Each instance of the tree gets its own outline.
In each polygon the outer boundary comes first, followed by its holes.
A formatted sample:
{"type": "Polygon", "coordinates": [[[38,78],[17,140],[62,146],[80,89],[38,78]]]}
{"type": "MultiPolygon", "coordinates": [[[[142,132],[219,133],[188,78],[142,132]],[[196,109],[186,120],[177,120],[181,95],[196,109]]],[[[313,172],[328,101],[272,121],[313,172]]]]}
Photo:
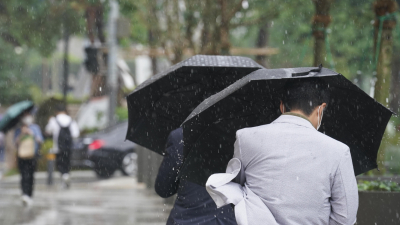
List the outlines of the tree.
{"type": "Polygon", "coordinates": [[[31,97],[28,92],[30,83],[23,75],[22,73],[26,59],[29,54],[18,52],[27,50],[19,47],[15,47],[11,45],[6,43],[4,40],[0,39],[0,99],[0,104],[3,106],[12,104],[22,100],[31,99],[31,97]]]}
{"type": "Polygon", "coordinates": [[[43,55],[48,56],[54,50],[56,42],[60,34],[60,30],[58,25],[59,19],[49,10],[50,4],[49,4],[40,0],[24,0],[20,1],[4,1],[0,2],[0,25],[2,28],[0,32],[0,37],[6,42],[16,47],[25,45],[28,47],[37,49],[43,55]]]}
{"type": "MultiPolygon", "coordinates": [[[[393,49],[393,34],[392,30],[396,27],[396,20],[391,14],[397,11],[398,4],[393,0],[379,0],[374,3],[373,9],[376,15],[374,39],[375,59],[376,72],[377,80],[375,84],[375,89],[374,98],[383,105],[388,106],[390,92],[392,71],[393,49]]],[[[385,159],[385,148],[386,144],[383,142],[379,150],[377,162],[381,174],[386,172],[384,163],[385,159]]]]}
{"type": "MultiPolygon", "coordinates": [[[[248,1],[241,0],[231,1],[225,0],[211,1],[213,0],[197,1],[192,1],[186,0],[182,1],[174,0],[150,1],[143,0],[133,1],[126,0],[122,2],[123,8],[128,7],[137,9],[136,13],[138,14],[141,21],[145,26],[147,30],[147,43],[153,49],[158,47],[164,50],[169,60],[173,63],[181,61],[186,50],[190,51],[191,54],[230,54],[231,41],[230,36],[230,30],[239,25],[235,19],[238,12],[245,11],[243,4],[248,1]]],[[[130,17],[136,17],[131,14],[130,17]]]]}
{"type": "Polygon", "coordinates": [[[317,66],[325,61],[324,59],[325,57],[324,51],[326,35],[327,34],[326,30],[331,21],[331,18],[329,14],[330,8],[333,1],[334,0],[313,0],[313,1],[315,5],[315,15],[312,22],[314,24],[312,25],[313,31],[313,35],[315,39],[314,42],[314,61],[313,66],[317,66]]]}
{"type": "Polygon", "coordinates": [[[393,0],[379,0],[374,3],[374,10],[376,15],[376,19],[374,24],[375,28],[375,36],[374,46],[376,50],[375,55],[376,65],[377,81],[375,85],[375,92],[374,96],[377,101],[386,106],[388,106],[391,82],[393,46],[393,34],[392,30],[396,27],[396,21],[394,16],[389,16],[393,13],[397,11],[397,3],[393,0]]]}
{"type": "MultiPolygon", "coordinates": [[[[103,4],[99,1],[88,1],[81,0],[81,4],[83,4],[85,9],[85,14],[87,35],[90,41],[92,47],[96,48],[95,45],[97,39],[100,43],[103,48],[106,44],[103,28],[103,14],[104,8],[103,4]]],[[[98,67],[95,71],[92,72],[92,76],[91,97],[101,96],[107,94],[106,71],[107,71],[106,62],[107,54],[102,51],[99,48],[96,52],[96,56],[98,67]]]]}
{"type": "Polygon", "coordinates": [[[23,77],[23,71],[30,49],[35,49],[40,52],[42,56],[49,56],[55,48],[56,42],[60,36],[59,21],[58,17],[52,12],[49,2],[38,0],[23,0],[19,1],[0,1],[0,48],[2,53],[0,57],[0,87],[1,103],[10,104],[22,100],[31,98],[28,91],[30,83],[27,79],[23,77]]]}
{"type": "MultiPolygon", "coordinates": [[[[249,23],[254,23],[257,27],[258,31],[257,37],[255,45],[258,48],[264,48],[268,46],[269,42],[269,38],[270,32],[271,22],[279,16],[280,3],[277,1],[264,1],[254,0],[249,3],[253,5],[252,10],[254,15],[252,19],[247,21],[253,21],[249,23]]],[[[268,56],[264,55],[256,55],[255,59],[261,66],[267,67],[267,60],[268,56]]],[[[241,22],[245,26],[247,25],[246,21],[241,22]]]]}

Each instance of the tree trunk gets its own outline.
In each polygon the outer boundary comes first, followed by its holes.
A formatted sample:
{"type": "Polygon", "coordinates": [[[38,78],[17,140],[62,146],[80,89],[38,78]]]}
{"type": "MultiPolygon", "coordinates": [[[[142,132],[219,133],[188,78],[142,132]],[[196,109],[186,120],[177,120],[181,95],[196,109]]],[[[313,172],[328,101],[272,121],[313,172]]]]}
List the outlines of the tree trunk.
{"type": "MultiPolygon", "coordinates": [[[[101,44],[104,45],[106,40],[105,39],[103,29],[103,4],[97,5],[91,5],[86,8],[85,19],[86,17],[86,28],[88,37],[92,46],[94,46],[97,37],[101,44]]],[[[107,69],[106,62],[107,59],[106,54],[101,51],[101,49],[98,49],[97,54],[97,59],[99,66],[99,70],[97,73],[93,73],[92,76],[91,94],[90,97],[97,97],[105,95],[107,93],[106,89],[107,89],[106,77],[105,77],[107,69]]]]}
{"type": "Polygon", "coordinates": [[[388,106],[390,90],[392,70],[393,41],[393,36],[392,31],[396,24],[396,21],[393,19],[385,20],[383,23],[381,35],[381,39],[378,40],[380,26],[379,17],[392,13],[397,9],[397,5],[395,1],[391,0],[381,0],[374,3],[374,9],[377,17],[375,21],[375,48],[377,51],[375,57],[378,57],[377,66],[376,64],[377,81],[375,85],[375,91],[374,96],[377,101],[386,106],[388,106]],[[380,48],[377,50],[377,46],[380,41],[380,48]]]}
{"type": "Polygon", "coordinates": [[[229,29],[229,25],[230,19],[227,14],[229,13],[227,4],[228,4],[227,0],[221,0],[220,2],[221,12],[220,17],[221,15],[220,35],[221,45],[220,54],[225,55],[230,55],[230,46],[229,29]]]}
{"type": "MultiPolygon", "coordinates": [[[[258,48],[262,48],[267,47],[269,38],[269,23],[267,22],[259,27],[258,38],[257,37],[256,47],[258,48]]],[[[265,67],[267,67],[267,56],[265,55],[257,55],[256,58],[256,62],[261,65],[265,67]]]]}
{"type": "MultiPolygon", "coordinates": [[[[375,86],[375,91],[374,98],[383,105],[388,106],[390,90],[391,82],[391,76],[392,74],[391,67],[393,51],[392,30],[386,29],[382,29],[381,47],[378,51],[379,53],[377,67],[376,66],[377,80],[375,86]]],[[[378,35],[375,34],[377,42],[378,35]]]]}
{"type": "MultiPolygon", "coordinates": [[[[391,94],[390,107],[394,112],[399,113],[400,101],[400,55],[396,54],[394,54],[392,70],[391,94]]],[[[394,52],[399,52],[400,50],[400,49],[395,49],[394,52]]]]}
{"type": "Polygon", "coordinates": [[[223,23],[220,28],[221,42],[221,49],[220,54],[223,55],[230,55],[230,49],[229,32],[229,26],[227,23],[223,23]]]}
{"type": "Polygon", "coordinates": [[[324,52],[325,47],[326,29],[330,23],[331,22],[331,18],[329,14],[330,7],[333,0],[314,0],[315,8],[316,10],[315,15],[313,18],[313,27],[312,27],[314,39],[314,61],[313,66],[317,66],[320,64],[325,62],[325,50],[324,52]]]}
{"type": "Polygon", "coordinates": [[[91,93],[90,95],[91,97],[95,97],[104,96],[106,92],[107,94],[106,83],[106,77],[98,74],[97,75],[93,74],[92,77],[91,93]]]}
{"type": "MultiPolygon", "coordinates": [[[[374,3],[374,10],[376,15],[375,26],[375,37],[374,42],[376,51],[374,56],[379,58],[376,65],[377,80],[375,84],[375,89],[374,98],[379,102],[385,106],[388,106],[389,100],[391,81],[392,72],[391,67],[393,51],[393,38],[392,31],[396,24],[395,18],[383,21],[382,28],[380,25],[380,17],[393,13],[397,10],[397,3],[393,0],[379,0],[374,3]],[[379,31],[381,28],[381,36],[379,41],[379,31]],[[377,44],[380,43],[380,46],[377,44]]],[[[380,168],[379,174],[384,174],[386,170],[384,165],[385,159],[385,150],[386,146],[385,135],[380,147],[377,161],[379,170],[380,168]]]]}
{"type": "Polygon", "coordinates": [[[95,34],[94,30],[96,18],[97,17],[96,8],[95,6],[88,6],[86,9],[85,18],[86,16],[86,28],[88,37],[92,45],[93,44],[95,43],[95,34]]]}

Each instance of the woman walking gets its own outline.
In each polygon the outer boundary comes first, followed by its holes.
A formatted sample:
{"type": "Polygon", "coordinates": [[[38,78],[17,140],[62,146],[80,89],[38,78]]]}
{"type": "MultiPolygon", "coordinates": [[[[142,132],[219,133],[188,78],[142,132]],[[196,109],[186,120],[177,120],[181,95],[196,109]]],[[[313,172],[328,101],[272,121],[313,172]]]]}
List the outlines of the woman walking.
{"type": "Polygon", "coordinates": [[[14,142],[16,146],[17,150],[17,154],[18,168],[21,176],[22,201],[25,206],[29,206],[33,203],[32,199],[34,186],[34,173],[36,169],[37,161],[39,154],[40,145],[43,143],[43,137],[40,129],[38,125],[33,123],[34,119],[29,111],[25,111],[21,116],[14,135],[14,142]]]}

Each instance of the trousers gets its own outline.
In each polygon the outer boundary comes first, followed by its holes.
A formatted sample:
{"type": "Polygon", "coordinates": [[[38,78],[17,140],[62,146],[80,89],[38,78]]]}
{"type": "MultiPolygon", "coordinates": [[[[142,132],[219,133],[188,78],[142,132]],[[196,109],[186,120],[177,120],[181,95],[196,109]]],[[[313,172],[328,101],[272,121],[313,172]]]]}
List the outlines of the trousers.
{"type": "Polygon", "coordinates": [[[69,173],[71,168],[70,164],[71,156],[71,151],[69,150],[59,150],[61,151],[57,154],[56,155],[56,163],[58,171],[62,174],[64,174],[69,173]]]}
{"type": "Polygon", "coordinates": [[[20,172],[21,176],[21,180],[20,183],[23,194],[27,195],[31,197],[32,197],[33,193],[34,185],[34,173],[36,169],[37,161],[34,157],[34,159],[22,159],[18,158],[18,168],[20,172]]]}

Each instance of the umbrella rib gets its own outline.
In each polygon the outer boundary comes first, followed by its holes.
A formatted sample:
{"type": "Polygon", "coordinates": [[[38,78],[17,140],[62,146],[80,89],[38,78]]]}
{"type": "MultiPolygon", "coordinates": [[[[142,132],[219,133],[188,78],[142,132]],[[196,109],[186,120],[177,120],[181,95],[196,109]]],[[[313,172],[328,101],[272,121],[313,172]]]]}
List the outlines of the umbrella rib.
{"type": "MultiPolygon", "coordinates": [[[[218,123],[224,121],[235,119],[237,119],[249,117],[254,115],[258,115],[261,113],[254,113],[252,114],[251,114],[243,116],[239,116],[228,118],[220,119],[217,121],[218,123]]],[[[216,123],[215,121],[214,123],[216,123]]]]}

